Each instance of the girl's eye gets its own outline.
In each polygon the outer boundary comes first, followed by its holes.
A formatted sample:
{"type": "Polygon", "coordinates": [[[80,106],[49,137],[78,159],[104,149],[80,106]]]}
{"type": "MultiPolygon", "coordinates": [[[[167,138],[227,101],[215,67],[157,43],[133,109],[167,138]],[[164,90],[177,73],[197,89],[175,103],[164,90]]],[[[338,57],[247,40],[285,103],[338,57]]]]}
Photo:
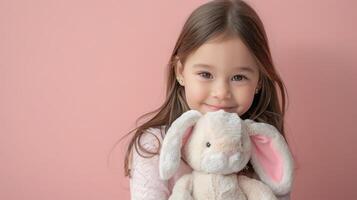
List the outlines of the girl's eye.
{"type": "Polygon", "coordinates": [[[247,79],[247,77],[243,75],[236,75],[232,78],[235,80],[240,81],[246,79],[247,79]]]}
{"type": "Polygon", "coordinates": [[[204,78],[210,78],[211,74],[207,72],[199,72],[201,73],[197,73],[204,78]]]}
{"type": "MultiPolygon", "coordinates": [[[[245,77],[247,76],[241,75],[235,75],[233,78],[233,80],[237,81],[241,81],[249,78],[245,77]]],[[[202,72],[198,73],[200,76],[206,79],[207,79],[211,78],[211,74],[208,72],[202,72]]]]}

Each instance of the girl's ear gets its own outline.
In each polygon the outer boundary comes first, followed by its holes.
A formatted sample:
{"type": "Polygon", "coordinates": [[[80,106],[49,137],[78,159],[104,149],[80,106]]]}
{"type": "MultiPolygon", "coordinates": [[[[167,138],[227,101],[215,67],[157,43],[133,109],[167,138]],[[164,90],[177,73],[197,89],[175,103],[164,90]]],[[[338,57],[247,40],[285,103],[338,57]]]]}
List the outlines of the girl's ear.
{"type": "Polygon", "coordinates": [[[182,80],[183,80],[183,66],[179,57],[177,56],[176,55],[174,60],[175,64],[175,75],[178,82],[183,86],[184,86],[184,84],[182,80]]]}
{"type": "Polygon", "coordinates": [[[278,195],[282,195],[288,193],[291,189],[292,183],[293,181],[294,165],[293,159],[287,144],[284,138],[275,127],[269,124],[265,123],[258,123],[248,119],[244,121],[247,126],[249,135],[252,142],[252,150],[251,163],[255,171],[261,180],[268,185],[272,189],[274,193],[278,195]]]}
{"type": "Polygon", "coordinates": [[[164,138],[160,152],[159,168],[159,172],[161,179],[166,180],[172,177],[175,173],[179,166],[181,158],[181,147],[184,139],[190,132],[190,130],[196,123],[202,115],[199,111],[193,110],[189,110],[184,113],[178,118],[174,121],[168,130],[164,138]]]}

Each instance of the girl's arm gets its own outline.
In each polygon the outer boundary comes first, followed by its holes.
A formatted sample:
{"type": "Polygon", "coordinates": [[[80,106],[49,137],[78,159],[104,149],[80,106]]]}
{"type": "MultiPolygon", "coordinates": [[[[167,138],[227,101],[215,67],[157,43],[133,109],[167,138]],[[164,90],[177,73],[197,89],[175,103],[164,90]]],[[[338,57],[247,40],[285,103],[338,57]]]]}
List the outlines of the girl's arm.
{"type": "MultiPolygon", "coordinates": [[[[132,158],[132,162],[130,184],[130,191],[132,200],[167,200],[171,192],[169,190],[168,181],[164,181],[160,179],[158,167],[159,167],[159,156],[157,155],[147,158],[141,157],[136,151],[133,147],[132,158]]],[[[161,135],[156,133],[154,137],[154,135],[145,133],[141,139],[141,143],[144,148],[150,151],[155,151],[158,146],[158,142],[155,136],[161,135]]],[[[153,129],[153,128],[149,130],[152,132],[159,132],[159,129],[153,129]]],[[[144,153],[140,154],[148,155],[144,153]]]]}

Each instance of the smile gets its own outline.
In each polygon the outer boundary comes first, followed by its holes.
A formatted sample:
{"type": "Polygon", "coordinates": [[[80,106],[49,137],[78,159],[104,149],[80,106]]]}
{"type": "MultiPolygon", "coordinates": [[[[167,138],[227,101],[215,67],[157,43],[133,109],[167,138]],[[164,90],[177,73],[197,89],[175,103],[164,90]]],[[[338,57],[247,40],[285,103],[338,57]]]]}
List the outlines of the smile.
{"type": "Polygon", "coordinates": [[[206,105],[209,109],[214,110],[220,110],[218,109],[229,110],[234,108],[236,107],[220,107],[207,104],[203,104],[206,105]]]}

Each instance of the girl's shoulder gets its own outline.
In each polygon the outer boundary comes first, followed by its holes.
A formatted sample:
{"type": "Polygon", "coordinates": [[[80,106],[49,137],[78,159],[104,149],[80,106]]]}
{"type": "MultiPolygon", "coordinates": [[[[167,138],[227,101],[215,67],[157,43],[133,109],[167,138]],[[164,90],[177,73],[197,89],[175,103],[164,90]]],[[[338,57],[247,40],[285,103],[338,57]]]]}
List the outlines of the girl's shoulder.
{"type": "Polygon", "coordinates": [[[142,135],[142,139],[145,140],[152,140],[157,138],[158,139],[161,141],[162,141],[165,134],[165,125],[162,125],[158,127],[151,127],[145,130],[144,131],[142,135]]]}
{"type": "Polygon", "coordinates": [[[139,137],[137,142],[146,150],[152,152],[157,152],[163,140],[163,138],[165,134],[165,125],[163,125],[159,127],[151,127],[145,130],[141,136],[142,137],[139,137]]]}

